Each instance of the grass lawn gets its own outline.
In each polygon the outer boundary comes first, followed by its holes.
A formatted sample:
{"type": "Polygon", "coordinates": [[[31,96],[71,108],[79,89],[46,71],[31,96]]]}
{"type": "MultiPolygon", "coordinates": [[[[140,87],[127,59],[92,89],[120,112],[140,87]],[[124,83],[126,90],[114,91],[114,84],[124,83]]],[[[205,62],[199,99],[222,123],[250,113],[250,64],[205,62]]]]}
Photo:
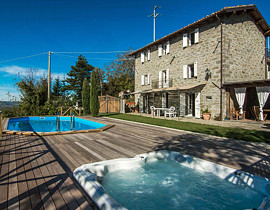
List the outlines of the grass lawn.
{"type": "Polygon", "coordinates": [[[238,128],[221,127],[219,126],[207,125],[198,123],[184,122],[172,120],[161,119],[139,116],[140,115],[120,114],[105,114],[101,116],[119,119],[137,122],[160,126],[177,129],[182,130],[189,131],[206,134],[222,137],[232,138],[235,139],[254,142],[261,142],[270,143],[270,132],[259,131],[255,130],[250,130],[238,128]]]}

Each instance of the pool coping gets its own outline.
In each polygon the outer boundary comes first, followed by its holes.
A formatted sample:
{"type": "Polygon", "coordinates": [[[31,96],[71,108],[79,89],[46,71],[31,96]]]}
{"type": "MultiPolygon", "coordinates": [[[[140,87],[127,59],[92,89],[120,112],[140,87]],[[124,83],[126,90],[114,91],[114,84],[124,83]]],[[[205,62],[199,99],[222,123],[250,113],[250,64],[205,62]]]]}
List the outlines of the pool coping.
{"type": "MultiPolygon", "coordinates": [[[[106,125],[102,127],[97,129],[85,130],[64,131],[54,132],[43,132],[25,131],[17,131],[7,130],[7,128],[9,120],[10,119],[19,118],[17,117],[9,117],[11,118],[6,118],[4,119],[3,128],[3,134],[23,135],[36,136],[44,136],[57,135],[72,134],[81,133],[100,132],[104,131],[111,128],[115,126],[114,124],[106,124],[106,125]]],[[[54,116],[44,116],[47,117],[57,117],[53,115],[54,116]]],[[[33,117],[42,117],[40,116],[30,116],[33,117]]],[[[84,118],[82,118],[78,117],[78,118],[82,119],[84,118]]],[[[86,119],[84,119],[84,120],[88,120],[86,119]]],[[[67,116],[62,116],[65,117],[67,116]]],[[[61,115],[60,117],[62,117],[61,115]]],[[[89,119],[88,121],[90,121],[89,119]]]]}

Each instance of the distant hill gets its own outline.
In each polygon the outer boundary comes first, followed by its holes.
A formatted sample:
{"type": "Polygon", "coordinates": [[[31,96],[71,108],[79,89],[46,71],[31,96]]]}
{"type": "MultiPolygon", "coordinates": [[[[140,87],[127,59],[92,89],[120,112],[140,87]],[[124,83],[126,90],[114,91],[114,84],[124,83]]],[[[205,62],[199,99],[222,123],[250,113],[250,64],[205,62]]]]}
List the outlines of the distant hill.
{"type": "Polygon", "coordinates": [[[18,106],[20,102],[18,102],[12,101],[14,102],[6,101],[0,101],[0,110],[3,109],[8,108],[14,106],[18,106]]]}

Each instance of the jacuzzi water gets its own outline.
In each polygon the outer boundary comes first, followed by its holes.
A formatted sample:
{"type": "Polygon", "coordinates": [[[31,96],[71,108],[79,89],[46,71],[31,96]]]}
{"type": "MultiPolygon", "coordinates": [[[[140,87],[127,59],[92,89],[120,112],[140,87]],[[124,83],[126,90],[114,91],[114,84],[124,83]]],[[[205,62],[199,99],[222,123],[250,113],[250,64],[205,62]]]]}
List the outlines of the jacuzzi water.
{"type": "Polygon", "coordinates": [[[102,184],[106,192],[116,201],[121,205],[129,209],[231,209],[250,209],[259,207],[265,196],[250,187],[233,184],[211,173],[195,170],[178,163],[179,162],[168,160],[157,160],[159,161],[147,162],[141,167],[137,167],[126,170],[122,169],[107,173],[102,180],[102,184]]]}
{"type": "MultiPolygon", "coordinates": [[[[57,130],[57,122],[56,117],[23,117],[19,118],[13,118],[9,119],[7,130],[21,131],[25,131],[42,132],[47,132],[66,131],[70,131],[71,129],[71,117],[60,117],[60,125],[57,130]]],[[[91,121],[78,118],[75,117],[73,126],[72,130],[84,130],[97,129],[102,127],[106,125],[104,124],[98,123],[91,121]]]]}

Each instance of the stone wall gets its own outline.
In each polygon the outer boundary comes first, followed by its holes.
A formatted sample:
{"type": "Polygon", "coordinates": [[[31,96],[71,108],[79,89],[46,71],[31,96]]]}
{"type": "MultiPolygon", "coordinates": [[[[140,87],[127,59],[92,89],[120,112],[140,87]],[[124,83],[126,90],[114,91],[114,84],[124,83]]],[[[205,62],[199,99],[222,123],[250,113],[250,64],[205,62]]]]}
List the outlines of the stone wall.
{"type": "MultiPolygon", "coordinates": [[[[220,37],[221,29],[219,20],[215,19],[199,28],[199,43],[183,48],[183,35],[181,33],[159,43],[159,42],[145,50],[145,61],[141,64],[141,52],[137,52],[135,64],[135,91],[139,91],[152,89],[151,82],[159,80],[159,71],[169,69],[169,76],[172,80],[173,86],[192,86],[200,84],[205,84],[200,94],[201,109],[209,108],[212,114],[212,118],[220,114],[220,37]],[[183,78],[183,65],[194,64],[192,63],[197,62],[198,69],[197,78],[183,78]],[[159,57],[158,54],[158,45],[167,43],[170,40],[170,53],[159,57]],[[141,86],[141,75],[146,75],[150,73],[150,85],[141,86]],[[211,73],[211,78],[207,81],[205,78],[205,71],[208,67],[211,73]],[[147,60],[147,52],[149,48],[151,51],[150,61],[147,60]]],[[[245,14],[221,18],[224,22],[223,29],[223,82],[233,82],[247,80],[252,80],[265,79],[264,58],[264,42],[265,38],[250,16],[245,14]]],[[[226,110],[226,93],[223,89],[222,99],[223,103],[223,115],[225,118],[226,110]]],[[[191,92],[195,93],[196,90],[193,89],[181,92],[191,92]]],[[[140,94],[136,94],[135,97],[136,103],[140,94]]],[[[186,32],[187,33],[194,31],[195,27],[186,32]]]]}

